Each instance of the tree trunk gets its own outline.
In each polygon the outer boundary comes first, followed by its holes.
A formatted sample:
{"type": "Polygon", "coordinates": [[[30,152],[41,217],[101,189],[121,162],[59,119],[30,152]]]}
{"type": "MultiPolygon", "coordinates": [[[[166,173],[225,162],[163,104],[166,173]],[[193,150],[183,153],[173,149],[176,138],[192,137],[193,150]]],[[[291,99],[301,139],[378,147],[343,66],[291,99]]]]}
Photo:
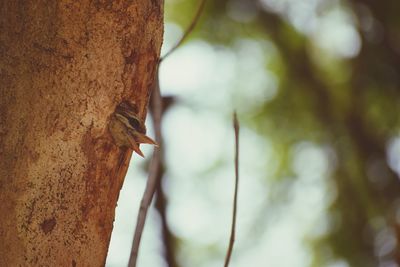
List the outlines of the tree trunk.
{"type": "Polygon", "coordinates": [[[121,101],[129,101],[137,108],[138,116],[144,119],[162,40],[162,0],[118,1],[95,0],[71,1],[66,0],[54,1],[22,1],[0,0],[0,266],[104,266],[109,243],[117,198],[124,179],[131,154],[129,150],[116,146],[108,130],[110,116],[121,101]]]}

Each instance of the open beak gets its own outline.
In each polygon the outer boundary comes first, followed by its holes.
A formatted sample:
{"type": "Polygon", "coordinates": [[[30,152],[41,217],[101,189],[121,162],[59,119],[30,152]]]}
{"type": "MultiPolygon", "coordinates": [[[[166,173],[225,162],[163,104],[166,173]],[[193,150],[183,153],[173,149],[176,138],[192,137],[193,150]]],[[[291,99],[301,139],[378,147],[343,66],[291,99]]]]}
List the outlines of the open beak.
{"type": "Polygon", "coordinates": [[[131,147],[136,153],[142,157],[144,157],[144,155],[140,149],[139,146],[140,144],[135,141],[136,140],[130,139],[129,140],[129,141],[131,145],[131,147]]]}
{"type": "Polygon", "coordinates": [[[135,138],[138,143],[141,143],[155,145],[157,147],[159,146],[156,142],[149,137],[143,134],[139,133],[135,133],[135,138]]]}
{"type": "Polygon", "coordinates": [[[140,149],[140,144],[149,144],[157,146],[159,145],[153,140],[149,137],[145,135],[138,132],[131,133],[133,132],[131,131],[129,131],[130,135],[134,138],[130,138],[129,141],[131,145],[131,147],[136,153],[142,157],[144,157],[144,155],[140,149]]]}

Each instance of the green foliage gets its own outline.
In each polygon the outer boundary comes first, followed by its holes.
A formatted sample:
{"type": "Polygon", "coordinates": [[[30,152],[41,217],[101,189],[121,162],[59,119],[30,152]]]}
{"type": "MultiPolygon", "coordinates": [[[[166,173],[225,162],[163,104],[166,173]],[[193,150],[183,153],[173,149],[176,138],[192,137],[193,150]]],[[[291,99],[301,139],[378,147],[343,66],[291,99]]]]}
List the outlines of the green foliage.
{"type": "MultiPolygon", "coordinates": [[[[275,216],[271,211],[286,205],[293,189],[300,179],[299,171],[293,170],[293,155],[304,148],[295,148],[300,142],[310,142],[327,155],[329,172],[322,175],[322,184],[327,187],[325,193],[334,195],[330,203],[320,214],[327,222],[327,231],[319,236],[306,238],[305,243],[312,248],[310,266],[327,266],[335,262],[348,262],[345,266],[366,267],[392,262],[400,265],[397,235],[399,228],[396,218],[400,187],[398,174],[389,167],[386,150],[389,140],[398,137],[400,122],[400,62],[398,30],[400,26],[398,1],[331,1],[281,1],[218,0],[209,1],[199,25],[189,41],[204,40],[217,49],[221,47],[233,53],[237,59],[236,72],[231,90],[233,105],[240,106],[239,113],[246,128],[273,144],[273,154],[277,168],[272,178],[267,173],[270,166],[263,168],[271,192],[269,202],[265,204],[265,210],[271,218],[275,216]],[[254,83],[265,86],[251,91],[256,95],[269,86],[257,80],[256,70],[250,62],[256,62],[265,75],[276,80],[276,93],[259,101],[242,101],[248,93],[246,86],[253,77],[254,83]],[[252,47],[243,55],[243,44],[252,47]],[[261,56],[254,56],[257,49],[263,52],[261,56]]],[[[197,1],[166,1],[166,19],[184,27],[188,25],[197,5],[197,1]]],[[[261,215],[255,222],[268,224],[261,215]]],[[[314,207],[309,207],[311,214],[314,207]]]]}

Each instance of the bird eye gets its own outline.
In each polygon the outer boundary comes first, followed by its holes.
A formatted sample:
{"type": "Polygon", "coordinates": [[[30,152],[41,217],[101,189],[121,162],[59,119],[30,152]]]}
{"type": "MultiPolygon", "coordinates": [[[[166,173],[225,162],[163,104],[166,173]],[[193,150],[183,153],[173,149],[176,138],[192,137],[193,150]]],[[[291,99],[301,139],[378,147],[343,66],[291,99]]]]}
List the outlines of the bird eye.
{"type": "Polygon", "coordinates": [[[142,128],[140,123],[138,119],[133,117],[128,117],[129,124],[135,129],[140,130],[142,128]]]}

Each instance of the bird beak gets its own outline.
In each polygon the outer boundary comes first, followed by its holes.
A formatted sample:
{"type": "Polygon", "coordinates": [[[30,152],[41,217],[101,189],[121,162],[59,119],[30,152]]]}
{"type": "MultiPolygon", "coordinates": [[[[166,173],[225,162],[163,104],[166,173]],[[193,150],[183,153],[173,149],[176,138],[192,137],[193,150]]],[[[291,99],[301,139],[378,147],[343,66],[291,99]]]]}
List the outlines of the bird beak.
{"type": "Polygon", "coordinates": [[[154,140],[147,136],[143,134],[136,132],[135,135],[135,140],[139,143],[149,144],[154,145],[157,147],[159,146],[154,140]]]}
{"type": "Polygon", "coordinates": [[[138,144],[135,140],[129,139],[130,145],[131,143],[131,148],[139,155],[144,158],[144,154],[142,152],[139,147],[139,142],[138,144]]]}

